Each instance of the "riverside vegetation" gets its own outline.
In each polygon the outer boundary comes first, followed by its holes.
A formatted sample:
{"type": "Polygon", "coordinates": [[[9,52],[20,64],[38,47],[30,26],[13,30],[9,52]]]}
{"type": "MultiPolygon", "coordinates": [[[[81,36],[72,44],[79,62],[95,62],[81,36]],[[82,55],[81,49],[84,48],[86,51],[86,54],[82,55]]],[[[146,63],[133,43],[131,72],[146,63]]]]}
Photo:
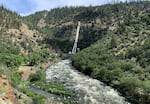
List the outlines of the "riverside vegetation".
{"type": "Polygon", "coordinates": [[[22,73],[17,72],[17,68],[21,65],[39,66],[41,63],[45,63],[49,61],[53,62],[56,58],[53,54],[53,51],[48,50],[54,50],[57,52],[68,52],[72,47],[74,39],[75,30],[77,25],[77,21],[80,20],[81,22],[81,28],[79,41],[78,46],[82,51],[72,56],[72,64],[80,71],[92,77],[104,82],[109,85],[115,88],[133,104],[150,104],[150,29],[150,1],[132,1],[134,2],[125,3],[108,4],[100,6],[78,7],[66,7],[53,9],[50,11],[42,11],[28,16],[22,17],[17,14],[6,9],[2,5],[0,8],[0,13],[4,15],[0,15],[0,63],[1,75],[7,68],[7,72],[10,77],[12,85],[20,91],[24,93],[32,98],[34,103],[44,104],[46,99],[44,96],[35,94],[31,91],[25,86],[22,85],[26,84],[44,85],[40,87],[49,92],[53,92],[56,94],[62,94],[72,96],[74,96],[74,94],[66,89],[65,89],[63,85],[59,83],[58,84],[52,83],[48,86],[44,81],[44,71],[39,71],[35,74],[31,75],[27,81],[23,81],[21,77],[22,73]],[[8,67],[3,71],[3,66],[8,67]],[[49,86],[53,90],[48,90],[49,86]]]}

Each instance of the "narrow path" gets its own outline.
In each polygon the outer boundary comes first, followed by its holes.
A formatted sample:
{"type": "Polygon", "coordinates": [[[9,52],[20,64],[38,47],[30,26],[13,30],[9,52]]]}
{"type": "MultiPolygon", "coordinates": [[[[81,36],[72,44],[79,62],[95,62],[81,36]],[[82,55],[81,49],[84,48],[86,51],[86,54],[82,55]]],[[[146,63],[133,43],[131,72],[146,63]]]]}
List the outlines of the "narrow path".
{"type": "Polygon", "coordinates": [[[34,86],[28,86],[28,88],[38,94],[40,94],[46,97],[51,98],[53,98],[60,97],[54,94],[49,93],[38,88],[34,86]]]}

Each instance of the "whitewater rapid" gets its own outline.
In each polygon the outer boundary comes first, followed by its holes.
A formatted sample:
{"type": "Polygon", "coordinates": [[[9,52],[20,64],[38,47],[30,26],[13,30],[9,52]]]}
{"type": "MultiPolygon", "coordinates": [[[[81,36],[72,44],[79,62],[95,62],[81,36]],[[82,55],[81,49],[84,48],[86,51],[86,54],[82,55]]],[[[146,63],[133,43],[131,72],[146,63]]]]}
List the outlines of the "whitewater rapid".
{"type": "Polygon", "coordinates": [[[47,82],[59,82],[63,83],[65,87],[73,91],[77,94],[78,98],[76,103],[81,104],[129,104],[124,98],[120,96],[118,92],[112,88],[97,80],[84,75],[76,70],[75,69],[71,64],[71,61],[69,60],[63,60],[50,66],[46,71],[46,78],[47,82]]]}

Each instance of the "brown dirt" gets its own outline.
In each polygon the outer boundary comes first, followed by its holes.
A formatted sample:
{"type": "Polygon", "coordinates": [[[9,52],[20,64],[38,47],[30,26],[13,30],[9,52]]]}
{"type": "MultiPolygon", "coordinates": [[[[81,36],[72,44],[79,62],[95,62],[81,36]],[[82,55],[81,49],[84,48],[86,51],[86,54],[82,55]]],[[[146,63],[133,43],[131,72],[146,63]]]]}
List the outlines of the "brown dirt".
{"type": "Polygon", "coordinates": [[[2,75],[0,78],[0,87],[4,89],[3,95],[0,95],[0,104],[18,104],[20,103],[16,100],[13,87],[11,86],[6,75],[2,75]]]}
{"type": "Polygon", "coordinates": [[[33,68],[30,66],[20,66],[18,70],[18,72],[23,72],[22,77],[23,80],[27,80],[30,75],[34,73],[36,73],[36,71],[31,69],[33,68]]]}

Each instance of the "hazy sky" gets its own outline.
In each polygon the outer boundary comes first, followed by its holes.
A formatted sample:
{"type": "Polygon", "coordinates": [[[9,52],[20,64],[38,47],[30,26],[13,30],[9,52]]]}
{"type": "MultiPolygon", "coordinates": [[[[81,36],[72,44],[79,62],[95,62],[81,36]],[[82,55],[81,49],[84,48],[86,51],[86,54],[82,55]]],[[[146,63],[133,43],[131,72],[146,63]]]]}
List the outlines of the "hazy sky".
{"type": "MultiPolygon", "coordinates": [[[[37,11],[45,10],[49,10],[53,8],[67,6],[83,6],[96,5],[100,5],[108,3],[112,1],[115,1],[113,0],[0,0],[0,4],[7,8],[20,14],[21,15],[27,15],[33,13],[37,11]]],[[[124,0],[119,0],[122,1],[126,1],[124,0]]]]}

